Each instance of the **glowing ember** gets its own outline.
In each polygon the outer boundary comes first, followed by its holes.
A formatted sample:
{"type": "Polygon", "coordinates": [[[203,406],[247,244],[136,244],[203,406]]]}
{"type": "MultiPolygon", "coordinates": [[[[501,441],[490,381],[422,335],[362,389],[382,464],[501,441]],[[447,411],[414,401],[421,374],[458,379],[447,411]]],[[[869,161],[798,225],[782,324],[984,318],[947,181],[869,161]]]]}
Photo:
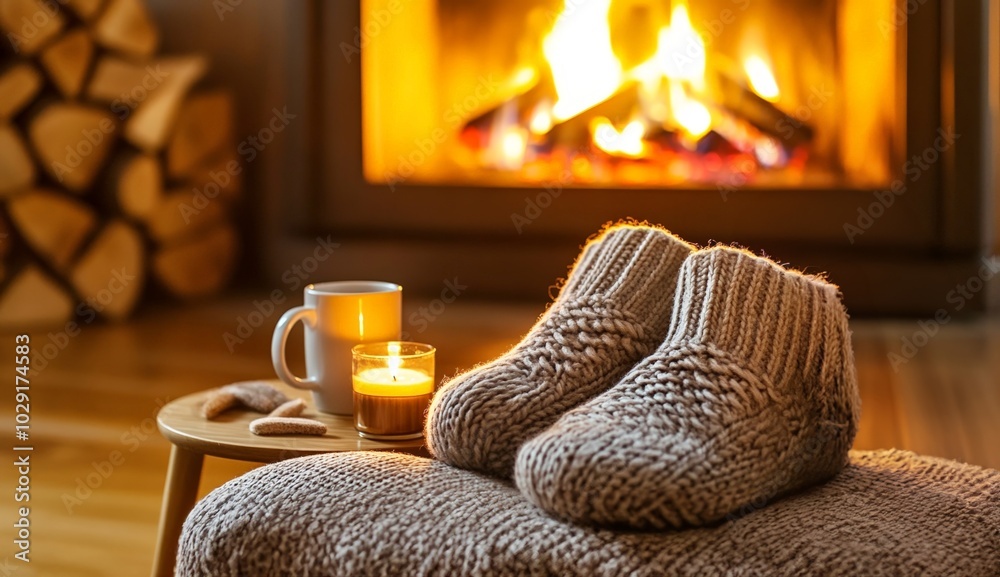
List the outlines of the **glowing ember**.
{"type": "Polygon", "coordinates": [[[529,123],[529,129],[533,135],[543,135],[549,131],[553,125],[553,119],[549,102],[545,100],[536,107],[529,123]]]}

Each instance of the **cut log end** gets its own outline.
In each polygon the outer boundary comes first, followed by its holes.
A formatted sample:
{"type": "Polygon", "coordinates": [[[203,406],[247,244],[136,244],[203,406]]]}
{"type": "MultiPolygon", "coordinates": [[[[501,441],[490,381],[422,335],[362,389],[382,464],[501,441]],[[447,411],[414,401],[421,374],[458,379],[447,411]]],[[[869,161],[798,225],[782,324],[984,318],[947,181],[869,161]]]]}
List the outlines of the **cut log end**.
{"type": "Polygon", "coordinates": [[[55,179],[69,189],[78,192],[84,192],[93,182],[115,142],[118,130],[114,118],[102,109],[72,104],[51,104],[38,113],[29,123],[29,138],[46,171],[55,179]]]}
{"type": "Polygon", "coordinates": [[[57,270],[65,270],[86,238],[93,230],[96,223],[96,215],[89,207],[72,198],[51,191],[36,191],[13,198],[9,203],[9,211],[13,224],[30,247],[57,270]]]}
{"type": "Polygon", "coordinates": [[[226,217],[225,203],[220,199],[210,199],[196,196],[191,189],[176,189],[167,193],[157,207],[148,222],[148,230],[151,237],[160,244],[172,244],[194,236],[207,229],[215,226],[226,217]]]}
{"type": "Polygon", "coordinates": [[[98,14],[105,0],[62,0],[67,4],[69,8],[84,20],[90,21],[98,14]]]}
{"type": "Polygon", "coordinates": [[[98,43],[109,49],[142,58],[150,57],[156,49],[159,39],[158,33],[143,0],[108,0],[107,5],[93,26],[93,34],[98,43]]]}
{"type": "Polygon", "coordinates": [[[112,211],[120,211],[123,215],[140,222],[148,222],[163,199],[163,176],[159,160],[155,156],[140,154],[125,154],[116,159],[107,173],[106,195],[110,201],[112,211]]]}
{"type": "Polygon", "coordinates": [[[0,198],[30,187],[34,182],[37,176],[35,166],[21,137],[17,130],[8,125],[0,125],[0,198]]]}
{"type": "Polygon", "coordinates": [[[30,266],[21,270],[12,280],[0,298],[0,329],[23,331],[32,328],[52,327],[63,325],[72,318],[74,302],[70,294],[57,282],[35,266],[30,266]]]}
{"type": "Polygon", "coordinates": [[[55,42],[43,50],[40,58],[41,62],[56,86],[64,96],[70,99],[74,98],[80,93],[94,53],[93,43],[85,30],[80,27],[65,34],[55,42]]]}
{"type": "Polygon", "coordinates": [[[166,59],[158,62],[155,71],[163,71],[163,80],[151,90],[145,100],[139,104],[126,123],[124,131],[125,138],[139,148],[148,152],[160,151],[165,145],[173,127],[182,101],[192,85],[200,79],[207,69],[207,62],[201,55],[166,59]]]}
{"type": "Polygon", "coordinates": [[[0,4],[0,27],[3,31],[5,37],[15,52],[30,55],[34,54],[59,34],[65,24],[65,18],[56,7],[57,3],[40,0],[3,0],[0,4]]]}
{"type": "Polygon", "coordinates": [[[160,284],[170,293],[182,299],[190,299],[207,296],[221,290],[231,277],[237,259],[239,246],[236,231],[232,225],[224,223],[191,240],[160,249],[153,258],[153,271],[160,284]]]}
{"type": "Polygon", "coordinates": [[[0,121],[8,121],[17,114],[35,98],[42,86],[43,78],[40,72],[33,66],[26,62],[21,62],[6,69],[0,76],[0,121]]]}
{"type": "Polygon", "coordinates": [[[74,267],[70,276],[70,282],[83,301],[104,317],[113,320],[121,320],[129,315],[137,303],[142,290],[145,271],[145,258],[142,238],[134,228],[122,221],[111,221],[101,232],[74,267]]]}
{"type": "Polygon", "coordinates": [[[175,129],[167,149],[167,173],[174,178],[189,177],[225,146],[233,133],[232,119],[233,111],[232,99],[227,92],[215,91],[191,95],[183,104],[178,114],[175,129]]]}

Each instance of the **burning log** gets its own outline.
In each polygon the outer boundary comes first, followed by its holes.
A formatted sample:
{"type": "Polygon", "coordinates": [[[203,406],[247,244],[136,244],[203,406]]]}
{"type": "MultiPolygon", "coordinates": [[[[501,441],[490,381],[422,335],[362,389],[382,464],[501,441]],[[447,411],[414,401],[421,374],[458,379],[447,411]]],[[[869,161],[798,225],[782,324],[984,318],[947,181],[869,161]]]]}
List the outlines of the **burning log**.
{"type": "Polygon", "coordinates": [[[602,102],[571,118],[553,125],[551,130],[547,134],[547,139],[553,143],[571,148],[579,148],[589,145],[591,140],[591,122],[598,117],[608,118],[614,124],[626,121],[636,110],[639,105],[639,82],[630,82],[625,84],[613,95],[602,102]]]}
{"type": "Polygon", "coordinates": [[[461,141],[471,148],[484,148],[488,146],[490,134],[497,125],[505,123],[503,116],[512,110],[515,118],[511,121],[518,126],[530,127],[534,116],[539,110],[547,110],[556,99],[556,93],[550,75],[544,73],[531,88],[506,100],[494,107],[466,122],[461,132],[461,141]]]}
{"type": "Polygon", "coordinates": [[[735,80],[730,76],[720,72],[715,77],[721,101],[720,105],[738,118],[745,120],[759,130],[781,141],[787,149],[793,149],[813,141],[814,133],[812,127],[787,114],[772,103],[759,96],[741,82],[735,80]]]}

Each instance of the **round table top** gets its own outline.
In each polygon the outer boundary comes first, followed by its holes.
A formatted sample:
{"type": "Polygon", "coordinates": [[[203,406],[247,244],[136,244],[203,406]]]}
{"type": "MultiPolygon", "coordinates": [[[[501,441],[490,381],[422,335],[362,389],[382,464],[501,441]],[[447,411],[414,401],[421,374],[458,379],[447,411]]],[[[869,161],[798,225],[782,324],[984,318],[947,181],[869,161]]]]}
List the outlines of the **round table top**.
{"type": "Polygon", "coordinates": [[[198,392],[173,401],[162,407],[157,417],[160,432],[174,445],[198,453],[232,459],[259,462],[273,462],[300,456],[336,452],[359,451],[397,451],[427,456],[423,439],[400,441],[380,441],[360,437],[354,426],[353,417],[327,414],[317,411],[309,392],[292,388],[277,380],[267,381],[291,398],[303,398],[308,406],[301,416],[325,423],[329,431],[323,436],[284,435],[272,436],[258,436],[249,431],[249,422],[267,415],[239,407],[230,409],[210,421],[201,415],[202,405],[211,391],[198,392]]]}

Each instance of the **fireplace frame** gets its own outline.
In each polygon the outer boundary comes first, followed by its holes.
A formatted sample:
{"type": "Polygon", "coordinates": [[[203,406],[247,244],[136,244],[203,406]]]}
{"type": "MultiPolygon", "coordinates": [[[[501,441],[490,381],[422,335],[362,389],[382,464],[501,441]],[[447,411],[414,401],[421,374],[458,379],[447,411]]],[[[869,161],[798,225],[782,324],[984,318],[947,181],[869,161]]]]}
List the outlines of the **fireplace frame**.
{"type": "MultiPolygon", "coordinates": [[[[928,0],[898,28],[899,106],[906,120],[893,141],[899,165],[934,141],[938,128],[952,126],[961,137],[890,206],[872,227],[849,243],[844,227],[874,201],[873,190],[744,189],[721,194],[716,188],[694,187],[685,190],[599,189],[490,188],[431,186],[401,183],[390,186],[366,183],[361,170],[361,67],[357,54],[349,60],[342,53],[342,42],[351,45],[360,22],[360,2],[303,2],[291,23],[300,27],[301,45],[289,54],[304,59],[306,73],[290,79],[289,100],[307,111],[314,121],[295,127],[282,170],[293,177],[279,197],[264,203],[263,221],[271,233],[265,251],[267,273],[275,279],[313,250],[316,234],[331,234],[342,245],[317,273],[325,278],[389,277],[417,293],[439,292],[444,279],[458,278],[480,296],[542,299],[555,278],[563,274],[582,241],[608,220],[629,217],[660,223],[695,243],[737,243],[811,272],[824,271],[843,288],[848,307],[854,312],[929,314],[946,305],[945,297],[954,285],[977,273],[982,258],[993,253],[997,172],[989,161],[1000,150],[997,124],[998,94],[990,79],[996,77],[1000,3],[995,0],[928,0]],[[529,224],[516,228],[511,215],[524,214],[530,199],[540,201],[561,194],[529,224]]],[[[967,310],[984,310],[990,300],[988,290],[976,295],[967,310]]],[[[906,0],[896,2],[905,11],[906,0]]]]}

